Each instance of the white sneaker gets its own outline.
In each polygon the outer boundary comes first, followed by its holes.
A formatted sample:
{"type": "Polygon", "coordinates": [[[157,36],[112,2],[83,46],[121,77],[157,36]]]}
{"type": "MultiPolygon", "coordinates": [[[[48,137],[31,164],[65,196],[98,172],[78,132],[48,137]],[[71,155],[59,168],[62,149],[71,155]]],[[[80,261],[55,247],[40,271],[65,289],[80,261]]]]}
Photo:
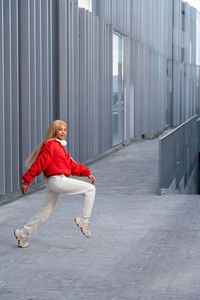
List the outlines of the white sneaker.
{"type": "Polygon", "coordinates": [[[23,230],[15,229],[14,231],[14,235],[15,237],[18,241],[18,246],[22,248],[27,248],[29,246],[28,239],[25,235],[24,236],[23,230]]]}
{"type": "Polygon", "coordinates": [[[91,238],[91,233],[90,229],[89,222],[84,222],[84,221],[81,217],[77,217],[75,218],[74,219],[74,220],[77,225],[81,230],[84,235],[89,238],[90,236],[91,238]]]}

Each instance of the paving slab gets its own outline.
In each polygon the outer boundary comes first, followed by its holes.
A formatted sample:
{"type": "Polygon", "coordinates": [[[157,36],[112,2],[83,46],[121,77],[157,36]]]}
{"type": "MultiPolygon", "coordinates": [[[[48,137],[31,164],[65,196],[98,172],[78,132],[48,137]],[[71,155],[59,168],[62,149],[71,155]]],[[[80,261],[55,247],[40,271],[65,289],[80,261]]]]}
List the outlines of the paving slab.
{"type": "Polygon", "coordinates": [[[167,195],[161,196],[157,195],[158,173],[158,139],[136,142],[109,156],[95,163],[91,167],[92,172],[96,178],[97,195],[91,219],[92,238],[88,239],[83,236],[73,221],[74,217],[81,213],[81,198],[77,196],[70,196],[62,195],[58,202],[54,213],[43,226],[30,236],[30,247],[25,249],[18,248],[13,235],[13,229],[22,226],[44,203],[45,191],[25,196],[16,201],[0,207],[1,244],[0,249],[0,300],[64,300],[68,299],[115,300],[129,299],[134,300],[191,300],[200,299],[200,286],[199,282],[200,272],[200,195],[167,195]]]}

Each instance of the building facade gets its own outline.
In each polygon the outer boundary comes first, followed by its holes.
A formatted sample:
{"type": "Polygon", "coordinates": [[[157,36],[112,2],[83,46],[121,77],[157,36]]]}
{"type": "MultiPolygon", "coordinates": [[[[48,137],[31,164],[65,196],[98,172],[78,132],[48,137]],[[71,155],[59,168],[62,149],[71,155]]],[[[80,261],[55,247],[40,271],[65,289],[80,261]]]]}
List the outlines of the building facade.
{"type": "MultiPolygon", "coordinates": [[[[169,126],[177,126],[195,114],[199,114],[200,91],[200,15],[196,10],[180,0],[40,0],[0,0],[0,139],[0,164],[1,168],[0,187],[0,200],[19,194],[21,175],[25,170],[24,161],[40,142],[51,122],[56,119],[63,119],[68,125],[68,151],[76,161],[85,162],[92,161],[117,145],[144,138],[153,138],[169,126]]],[[[38,186],[44,182],[40,175],[31,186],[38,186]]]]}

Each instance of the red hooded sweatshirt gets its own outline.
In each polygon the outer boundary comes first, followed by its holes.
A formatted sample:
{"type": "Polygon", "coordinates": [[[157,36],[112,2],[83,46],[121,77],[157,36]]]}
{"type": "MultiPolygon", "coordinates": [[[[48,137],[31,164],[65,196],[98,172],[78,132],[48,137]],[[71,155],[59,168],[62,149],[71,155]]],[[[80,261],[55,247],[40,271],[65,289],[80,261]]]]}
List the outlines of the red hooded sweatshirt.
{"type": "Polygon", "coordinates": [[[50,176],[63,174],[68,178],[71,174],[77,176],[85,176],[87,177],[92,174],[89,168],[85,168],[83,164],[77,164],[70,156],[65,150],[65,149],[58,140],[51,140],[43,145],[36,160],[22,177],[24,181],[23,184],[29,186],[36,176],[37,176],[43,172],[44,176],[47,178],[50,176]]]}

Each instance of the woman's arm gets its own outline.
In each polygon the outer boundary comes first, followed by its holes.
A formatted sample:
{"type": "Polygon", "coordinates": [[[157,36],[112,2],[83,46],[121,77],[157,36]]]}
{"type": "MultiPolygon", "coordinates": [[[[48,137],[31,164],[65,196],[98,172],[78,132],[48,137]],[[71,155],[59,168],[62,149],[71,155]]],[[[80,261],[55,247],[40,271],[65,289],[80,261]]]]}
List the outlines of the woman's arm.
{"type": "Polygon", "coordinates": [[[27,189],[27,188],[23,186],[27,186],[28,187],[35,177],[42,173],[48,166],[52,160],[54,148],[53,143],[49,142],[43,146],[43,147],[36,160],[31,166],[28,170],[22,177],[23,181],[24,180],[23,184],[21,188],[22,189],[22,193],[26,193],[27,189]]]}
{"type": "Polygon", "coordinates": [[[88,176],[90,179],[92,184],[96,183],[95,182],[95,178],[92,174],[88,176]]]}
{"type": "Polygon", "coordinates": [[[71,174],[75,176],[80,176],[89,177],[93,185],[95,183],[95,179],[94,177],[91,173],[90,169],[85,167],[83,164],[79,163],[78,164],[70,157],[71,170],[71,174]]]}
{"type": "Polygon", "coordinates": [[[24,184],[22,184],[21,187],[21,192],[24,194],[26,194],[28,190],[29,186],[28,186],[24,184]]]}

